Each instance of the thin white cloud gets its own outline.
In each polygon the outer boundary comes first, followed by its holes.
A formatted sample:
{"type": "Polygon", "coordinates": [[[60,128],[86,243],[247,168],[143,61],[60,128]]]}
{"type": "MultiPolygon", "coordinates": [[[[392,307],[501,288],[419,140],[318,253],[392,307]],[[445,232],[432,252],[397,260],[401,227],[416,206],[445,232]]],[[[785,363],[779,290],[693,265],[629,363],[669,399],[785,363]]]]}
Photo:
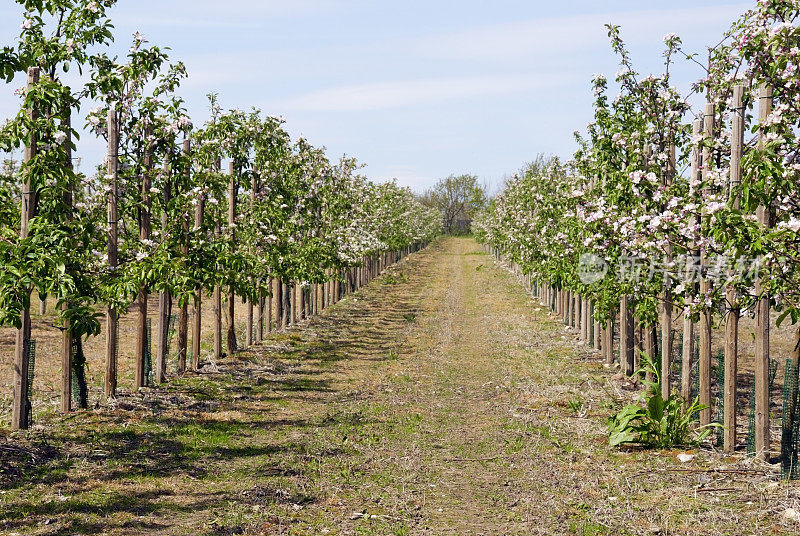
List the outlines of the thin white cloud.
{"type": "Polygon", "coordinates": [[[499,96],[571,83],[570,77],[542,74],[540,75],[494,75],[399,81],[353,85],[323,89],[292,98],[279,103],[281,108],[319,111],[365,111],[422,105],[459,99],[499,96]]]}
{"type": "MultiPolygon", "coordinates": [[[[179,28],[251,28],[262,26],[267,18],[297,18],[328,13],[346,8],[341,1],[331,0],[238,0],[225,0],[224,5],[218,0],[172,0],[161,5],[158,13],[147,12],[119,3],[117,13],[126,24],[153,26],[167,26],[179,28]]],[[[112,12],[112,18],[116,18],[116,14],[112,12]]]]}
{"type": "Polygon", "coordinates": [[[416,49],[419,54],[431,58],[453,60],[517,60],[525,58],[555,56],[562,57],[585,49],[602,41],[606,36],[605,23],[611,23],[623,26],[623,37],[629,42],[635,42],[660,40],[662,35],[653,34],[662,29],[666,32],[695,32],[709,26],[709,21],[732,21],[753,4],[736,3],[732,4],[674,9],[653,9],[546,18],[490,25],[424,39],[419,42],[416,49]]]}

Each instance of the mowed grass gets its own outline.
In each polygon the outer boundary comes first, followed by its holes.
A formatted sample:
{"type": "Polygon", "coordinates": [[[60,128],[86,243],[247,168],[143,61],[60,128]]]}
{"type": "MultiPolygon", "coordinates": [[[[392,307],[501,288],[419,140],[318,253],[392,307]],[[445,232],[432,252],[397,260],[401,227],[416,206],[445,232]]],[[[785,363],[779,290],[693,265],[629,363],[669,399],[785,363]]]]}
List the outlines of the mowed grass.
{"type": "Polygon", "coordinates": [[[605,437],[606,416],[636,395],[615,381],[594,353],[576,343],[573,334],[525,294],[518,282],[468,238],[445,239],[406,259],[372,284],[304,326],[271,337],[262,345],[219,364],[219,371],[187,375],[162,388],[120,398],[113,407],[64,417],[52,416],[38,430],[0,440],[0,534],[199,534],[385,535],[638,534],[791,534],[800,526],[782,516],[800,501],[797,486],[778,482],[773,467],[753,464],[739,456],[727,458],[702,450],[686,465],[675,459],[680,451],[654,452],[608,449],[605,437]]]}

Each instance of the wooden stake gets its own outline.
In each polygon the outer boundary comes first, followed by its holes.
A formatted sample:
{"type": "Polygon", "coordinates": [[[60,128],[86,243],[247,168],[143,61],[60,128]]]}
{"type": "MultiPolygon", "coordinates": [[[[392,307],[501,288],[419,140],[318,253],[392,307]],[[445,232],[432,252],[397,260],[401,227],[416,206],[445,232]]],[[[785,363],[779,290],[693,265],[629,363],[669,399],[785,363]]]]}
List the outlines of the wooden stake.
{"type": "MultiPolygon", "coordinates": [[[[134,381],[136,389],[146,386],[147,380],[145,373],[145,357],[147,343],[146,326],[148,311],[148,290],[144,287],[140,287],[137,297],[137,332],[135,354],[135,374],[134,381]]],[[[140,243],[149,240],[151,232],[151,203],[150,199],[151,175],[153,164],[153,155],[149,142],[144,155],[144,167],[140,189],[141,204],[138,215],[139,225],[139,235],[140,243]]],[[[151,131],[146,131],[146,137],[150,137],[151,131]]]]}
{"type": "MultiPolygon", "coordinates": [[[[193,370],[199,370],[201,365],[200,360],[201,353],[202,325],[202,287],[196,287],[196,295],[194,300],[192,334],[192,366],[193,370]]],[[[197,200],[197,204],[195,208],[194,233],[200,233],[203,227],[205,211],[206,194],[201,192],[197,200]]]]}
{"type": "MultiPolygon", "coordinates": [[[[656,357],[655,355],[656,351],[656,343],[657,339],[654,339],[653,334],[655,333],[653,326],[643,326],[641,329],[643,352],[645,354],[655,363],[656,357]]],[[[645,376],[648,381],[655,381],[653,374],[649,368],[645,371],[645,376]]]]}
{"type": "Polygon", "coordinates": [[[291,303],[290,307],[291,311],[290,322],[294,326],[298,321],[298,302],[297,298],[298,290],[298,286],[293,282],[290,286],[290,297],[291,303]]]}
{"type": "MultiPolygon", "coordinates": [[[[755,291],[757,299],[755,307],[756,320],[755,345],[755,444],[756,456],[766,460],[770,458],[770,428],[769,407],[770,403],[769,382],[770,340],[769,330],[770,326],[769,316],[770,306],[770,298],[765,291],[765,281],[759,268],[759,273],[755,283],[755,291]]],[[[773,92],[771,87],[761,87],[759,93],[759,123],[763,125],[772,111],[773,105],[773,92]]],[[[762,230],[769,228],[771,224],[771,208],[767,206],[759,206],[757,213],[758,223],[762,230]]],[[[763,143],[764,134],[762,130],[762,140],[758,143],[763,143]]]]}
{"type": "Polygon", "coordinates": [[[282,281],[282,315],[281,324],[282,328],[286,328],[291,325],[292,311],[292,287],[291,283],[287,281],[282,281]]]}
{"type": "MultiPolygon", "coordinates": [[[[110,109],[108,116],[108,151],[107,162],[109,181],[110,182],[107,202],[108,206],[108,262],[110,270],[115,270],[118,265],[118,216],[117,211],[118,177],[118,158],[119,136],[116,110],[110,109]]],[[[116,397],[117,377],[118,327],[118,320],[117,311],[112,307],[107,307],[106,314],[106,373],[105,392],[106,398],[110,399],[116,397]]]]}
{"type": "MultiPolygon", "coordinates": [[[[184,301],[180,306],[178,325],[178,372],[182,374],[186,371],[186,367],[188,350],[188,302],[184,301]]],[[[189,215],[186,210],[182,210],[181,215],[181,226],[183,238],[183,243],[181,246],[181,253],[184,258],[188,258],[188,252],[189,215]]],[[[190,184],[191,166],[191,143],[188,139],[183,141],[183,151],[186,162],[186,168],[184,172],[186,176],[186,184],[190,184]]]]}
{"type": "Polygon", "coordinates": [[[263,292],[259,291],[259,295],[256,313],[255,343],[262,343],[264,336],[264,323],[265,315],[264,317],[265,297],[263,292]]]}
{"type": "MultiPolygon", "coordinates": [[[[711,423],[711,344],[712,310],[710,306],[704,306],[701,312],[700,321],[699,385],[699,391],[700,403],[708,407],[700,411],[699,419],[702,426],[711,423]]],[[[712,163],[711,154],[711,149],[707,143],[714,137],[714,106],[711,102],[705,105],[703,133],[704,143],[702,153],[702,176],[704,184],[704,194],[710,195],[709,183],[712,163]]],[[[701,300],[705,300],[711,295],[712,283],[707,275],[708,264],[707,251],[701,247],[701,273],[700,292],[701,300]]]]}
{"type": "MultiPolygon", "coordinates": [[[[12,412],[12,430],[28,429],[29,414],[28,399],[29,395],[28,386],[29,352],[31,336],[31,329],[30,306],[23,308],[20,314],[21,327],[17,331],[16,335],[14,369],[14,392],[12,412]]],[[[37,194],[34,190],[30,177],[31,173],[27,170],[23,184],[20,231],[20,241],[25,240],[28,236],[29,221],[35,216],[37,201],[37,194]]],[[[26,164],[34,159],[37,153],[36,134],[31,131],[29,141],[24,153],[24,160],[26,164]]],[[[31,88],[39,82],[40,74],[39,68],[29,68],[27,74],[27,89],[31,88]]],[[[38,110],[32,109],[27,112],[32,120],[36,120],[38,116],[38,110]]],[[[31,291],[27,289],[29,297],[31,291]]]]}
{"type": "Polygon", "coordinates": [[[222,355],[222,302],[220,285],[215,285],[212,298],[212,304],[214,316],[214,356],[215,360],[219,360],[222,355]]]}
{"type": "MultiPolygon", "coordinates": [[[[72,411],[72,397],[73,339],[72,327],[69,320],[65,320],[62,333],[61,359],[62,367],[61,396],[61,411],[65,413],[72,411]]],[[[71,110],[68,110],[64,119],[64,129],[67,135],[65,146],[66,155],[65,156],[67,168],[72,169],[71,130],[71,110]]],[[[73,188],[71,184],[67,188],[64,195],[64,199],[66,211],[65,219],[70,223],[73,219],[73,188]]],[[[66,309],[69,303],[64,303],[61,309],[66,309]]],[[[42,300],[42,304],[45,304],[45,300],[42,300]]]]}
{"type": "Polygon", "coordinates": [[[284,316],[283,303],[283,294],[282,281],[278,276],[274,280],[274,291],[275,313],[274,319],[275,325],[275,330],[278,331],[283,328],[281,324],[284,316]]]}
{"type": "MultiPolygon", "coordinates": [[[[724,386],[723,401],[724,413],[723,450],[727,453],[733,452],[736,444],[737,406],[736,398],[738,375],[738,326],[740,314],[740,310],[737,304],[737,295],[733,287],[729,285],[726,291],[726,321],[724,359],[724,386]]],[[[740,84],[733,87],[732,107],[733,111],[733,117],[731,141],[731,153],[729,195],[735,209],[739,208],[740,202],[736,191],[741,184],[742,178],[741,160],[743,155],[744,139],[745,111],[743,104],[744,87],[740,84]]]]}
{"type": "Polygon", "coordinates": [[[614,364],[615,357],[614,348],[614,338],[616,319],[616,315],[612,315],[612,317],[607,320],[607,327],[605,331],[604,347],[606,352],[606,363],[610,365],[614,364]]]}
{"type": "Polygon", "coordinates": [[[634,321],[631,307],[630,306],[628,296],[623,296],[620,300],[620,364],[621,372],[628,376],[633,375],[634,371],[635,350],[634,337],[634,321]]]}
{"type": "Polygon", "coordinates": [[[582,298],[581,308],[582,312],[582,327],[581,331],[583,340],[585,344],[589,344],[591,338],[589,308],[589,300],[585,298],[582,298]]]}
{"type": "MultiPolygon", "coordinates": [[[[683,327],[682,363],[681,386],[681,395],[685,401],[690,402],[691,396],[691,388],[692,362],[694,358],[694,324],[688,314],[684,314],[683,327]]],[[[692,155],[691,164],[691,179],[698,179],[701,172],[701,154],[699,146],[695,145],[692,155]]],[[[692,254],[695,252],[687,252],[687,260],[685,270],[686,282],[686,286],[695,285],[694,274],[694,268],[692,254]]],[[[703,121],[696,118],[693,122],[693,139],[698,139],[703,129],[703,121]]]]}
{"type": "Polygon", "coordinates": [[[273,319],[275,318],[273,314],[274,291],[273,280],[271,277],[268,284],[270,291],[266,297],[266,309],[267,313],[266,322],[266,332],[273,332],[273,319]]]}
{"type": "MultiPolygon", "coordinates": [[[[257,338],[256,327],[254,324],[254,304],[252,299],[248,297],[247,302],[246,346],[251,347],[257,338]]],[[[253,169],[251,176],[250,214],[250,224],[254,226],[255,222],[254,214],[257,194],[259,189],[258,180],[258,174],[256,169],[253,169]]],[[[250,277],[251,287],[255,281],[250,277]]],[[[258,304],[260,308],[260,299],[257,297],[258,304]]]]}
{"type": "MultiPolygon", "coordinates": [[[[229,191],[228,220],[228,227],[227,231],[232,244],[236,236],[235,230],[236,220],[237,186],[237,171],[235,163],[232,160],[229,165],[229,191]]],[[[228,355],[231,356],[238,350],[235,328],[235,297],[233,287],[229,287],[227,298],[227,313],[226,317],[227,325],[227,337],[228,355]]]]}
{"type": "MultiPolygon", "coordinates": [[[[672,328],[673,314],[671,283],[669,272],[665,269],[660,305],[661,353],[661,393],[664,400],[669,397],[671,389],[670,374],[672,362],[673,344],[672,328]]],[[[667,189],[672,185],[676,172],[676,150],[674,144],[670,144],[668,166],[667,171],[664,176],[664,185],[667,189]]],[[[665,253],[665,267],[673,261],[673,251],[672,244],[668,244],[665,253]]],[[[651,356],[654,360],[656,356],[651,356]]]]}
{"type": "MultiPolygon", "coordinates": [[[[159,303],[156,364],[155,365],[155,384],[161,384],[165,379],[168,341],[169,333],[169,323],[171,312],[172,302],[171,293],[167,290],[159,292],[159,303]]],[[[169,162],[165,162],[164,166],[165,176],[167,177],[162,194],[163,204],[163,208],[161,216],[161,225],[162,233],[166,232],[169,225],[168,208],[172,195],[172,186],[170,178],[170,171],[169,162]]]]}

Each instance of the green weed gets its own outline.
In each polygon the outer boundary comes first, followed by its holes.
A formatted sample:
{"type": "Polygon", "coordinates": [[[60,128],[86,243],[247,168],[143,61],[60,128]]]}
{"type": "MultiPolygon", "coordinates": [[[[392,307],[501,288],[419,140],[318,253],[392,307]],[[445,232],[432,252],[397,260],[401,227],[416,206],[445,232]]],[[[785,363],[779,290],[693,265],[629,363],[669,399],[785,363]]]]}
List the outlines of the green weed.
{"type": "Polygon", "coordinates": [[[649,391],[637,403],[627,405],[618,413],[609,419],[609,446],[618,446],[624,444],[637,443],[649,448],[666,448],[685,445],[697,445],[705,439],[718,424],[714,423],[696,428],[694,424],[695,414],[708,406],[699,403],[699,397],[695,398],[691,404],[687,404],[680,395],[674,393],[664,400],[660,388],[660,376],[658,368],[649,356],[642,354],[643,369],[650,371],[655,379],[653,382],[645,381],[649,391]]]}

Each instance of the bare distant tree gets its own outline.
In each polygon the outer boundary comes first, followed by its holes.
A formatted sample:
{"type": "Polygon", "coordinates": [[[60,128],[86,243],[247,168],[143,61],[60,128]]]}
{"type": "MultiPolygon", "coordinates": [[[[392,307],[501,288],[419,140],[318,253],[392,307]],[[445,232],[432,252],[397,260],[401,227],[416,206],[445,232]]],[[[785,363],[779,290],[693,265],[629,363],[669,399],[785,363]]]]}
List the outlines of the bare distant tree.
{"type": "Polygon", "coordinates": [[[441,211],[444,231],[449,234],[469,233],[469,225],[477,212],[484,208],[489,203],[485,185],[481,184],[477,176],[467,174],[453,175],[438,181],[434,187],[425,192],[422,199],[425,204],[441,211]]]}

